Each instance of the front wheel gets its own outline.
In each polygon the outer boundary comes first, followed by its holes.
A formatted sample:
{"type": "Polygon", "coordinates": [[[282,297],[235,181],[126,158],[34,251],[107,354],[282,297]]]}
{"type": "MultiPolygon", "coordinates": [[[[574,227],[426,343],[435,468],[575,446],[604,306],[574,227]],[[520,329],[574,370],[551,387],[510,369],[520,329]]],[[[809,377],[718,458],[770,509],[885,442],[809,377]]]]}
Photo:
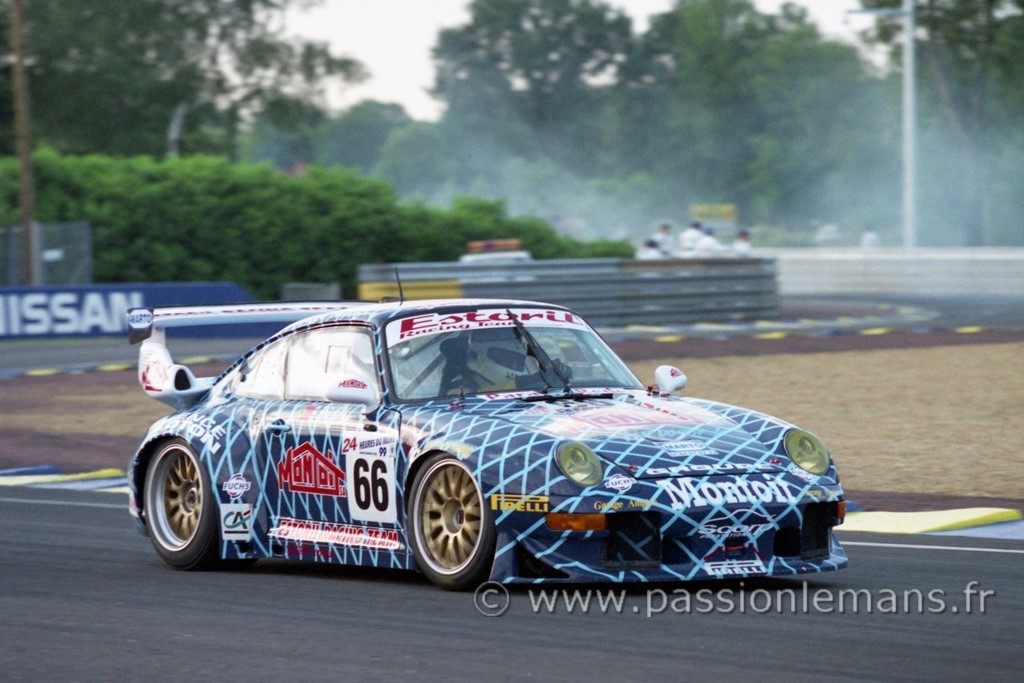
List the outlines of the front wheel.
{"type": "Polygon", "coordinates": [[[469,468],[461,462],[447,455],[441,454],[431,457],[417,473],[413,481],[409,503],[410,538],[419,568],[435,585],[450,590],[462,590],[476,586],[487,579],[494,556],[496,535],[493,519],[485,505],[479,486],[469,468]]]}
{"type": "Polygon", "coordinates": [[[144,489],[144,506],[150,538],[159,555],[169,564],[180,569],[206,569],[214,565],[218,558],[219,533],[217,528],[216,505],[209,475],[194,452],[185,442],[175,439],[162,444],[148,466],[144,489]]]}

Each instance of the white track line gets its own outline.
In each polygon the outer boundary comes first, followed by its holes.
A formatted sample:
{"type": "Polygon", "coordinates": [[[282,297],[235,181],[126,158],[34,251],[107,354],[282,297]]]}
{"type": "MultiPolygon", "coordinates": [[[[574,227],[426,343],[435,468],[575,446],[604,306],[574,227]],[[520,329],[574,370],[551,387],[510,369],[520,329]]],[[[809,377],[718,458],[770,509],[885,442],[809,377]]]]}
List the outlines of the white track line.
{"type": "Polygon", "coordinates": [[[983,548],[973,547],[948,546],[915,544],[881,543],[863,542],[840,541],[841,546],[893,547],[891,548],[912,549],[945,550],[971,552],[1003,553],[1007,554],[1024,554],[1024,549],[983,548]]]}

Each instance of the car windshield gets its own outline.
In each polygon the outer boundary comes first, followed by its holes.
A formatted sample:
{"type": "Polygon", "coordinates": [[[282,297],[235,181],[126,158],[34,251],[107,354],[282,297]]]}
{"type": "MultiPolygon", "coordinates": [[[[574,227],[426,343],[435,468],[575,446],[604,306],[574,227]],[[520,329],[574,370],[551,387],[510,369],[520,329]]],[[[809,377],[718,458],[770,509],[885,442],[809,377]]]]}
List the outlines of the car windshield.
{"type": "Polygon", "coordinates": [[[591,388],[643,388],[638,379],[592,330],[576,316],[564,311],[537,309],[496,309],[442,314],[424,314],[391,322],[386,332],[392,381],[398,400],[418,400],[449,396],[496,393],[506,391],[537,391],[591,388]],[[528,334],[521,334],[509,316],[516,315],[528,334]]]}

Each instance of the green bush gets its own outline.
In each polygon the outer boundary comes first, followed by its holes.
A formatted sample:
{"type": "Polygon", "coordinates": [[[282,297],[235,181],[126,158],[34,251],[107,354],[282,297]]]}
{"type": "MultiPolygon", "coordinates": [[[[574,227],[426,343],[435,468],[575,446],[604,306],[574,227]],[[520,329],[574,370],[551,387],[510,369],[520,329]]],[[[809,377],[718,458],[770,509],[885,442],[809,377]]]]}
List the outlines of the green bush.
{"type": "MultiPolygon", "coordinates": [[[[93,226],[93,271],[97,282],[235,281],[260,298],[276,298],[285,281],[340,282],[344,293],[355,293],[357,265],[368,263],[456,260],[471,239],[517,238],[538,258],[629,256],[633,250],[626,242],[583,243],[558,234],[546,221],[535,217],[509,217],[503,202],[461,197],[447,209],[403,203],[390,184],[358,175],[354,170],[311,168],[301,178],[282,174],[265,165],[233,164],[223,158],[199,156],[158,161],[146,156],[126,159],[98,156],[66,157],[45,149],[34,155],[38,222],[88,220],[93,226]]],[[[7,224],[17,223],[17,166],[12,158],[0,159],[0,218],[7,224]]]]}

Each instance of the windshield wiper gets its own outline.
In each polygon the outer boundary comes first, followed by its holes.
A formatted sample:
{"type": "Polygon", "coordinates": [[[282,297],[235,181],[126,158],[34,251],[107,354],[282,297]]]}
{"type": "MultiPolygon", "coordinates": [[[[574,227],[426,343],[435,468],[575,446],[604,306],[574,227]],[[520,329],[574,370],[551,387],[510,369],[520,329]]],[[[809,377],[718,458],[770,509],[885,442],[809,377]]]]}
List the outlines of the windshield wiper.
{"type": "MultiPolygon", "coordinates": [[[[549,389],[553,388],[549,383],[546,374],[549,369],[562,383],[565,394],[572,396],[573,394],[569,378],[560,368],[558,363],[552,359],[522,323],[510,310],[505,309],[511,319],[517,336],[524,345],[527,355],[531,355],[537,360],[540,370],[540,377],[544,385],[544,394],[549,389]]],[[[531,397],[535,400],[544,400],[545,396],[540,397],[531,397]]],[[[558,396],[561,398],[566,396],[558,396]]]]}
{"type": "Polygon", "coordinates": [[[542,393],[537,395],[525,396],[520,399],[525,402],[553,402],[563,400],[583,401],[588,400],[613,399],[615,395],[611,392],[606,392],[594,394],[587,394],[572,390],[567,388],[565,392],[556,394],[542,393]]]}

